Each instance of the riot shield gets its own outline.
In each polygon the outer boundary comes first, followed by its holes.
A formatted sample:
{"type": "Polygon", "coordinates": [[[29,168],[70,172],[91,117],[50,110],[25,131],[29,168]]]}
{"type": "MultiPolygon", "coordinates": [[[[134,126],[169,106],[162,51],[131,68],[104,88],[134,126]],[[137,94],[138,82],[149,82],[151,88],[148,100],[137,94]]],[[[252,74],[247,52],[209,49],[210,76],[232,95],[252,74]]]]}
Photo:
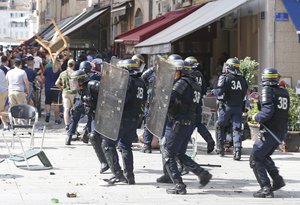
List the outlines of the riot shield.
{"type": "Polygon", "coordinates": [[[95,130],[99,133],[105,137],[115,141],[118,137],[122,116],[125,100],[128,82],[129,80],[129,74],[127,70],[117,68],[117,67],[107,63],[103,63],[103,69],[98,96],[95,118],[95,130]]]}
{"type": "Polygon", "coordinates": [[[161,138],[163,134],[164,126],[167,114],[168,109],[175,76],[175,68],[173,65],[166,62],[162,60],[158,56],[157,63],[154,69],[155,79],[153,87],[153,92],[149,104],[149,113],[146,117],[146,126],[149,131],[154,135],[159,138],[161,138]]]}

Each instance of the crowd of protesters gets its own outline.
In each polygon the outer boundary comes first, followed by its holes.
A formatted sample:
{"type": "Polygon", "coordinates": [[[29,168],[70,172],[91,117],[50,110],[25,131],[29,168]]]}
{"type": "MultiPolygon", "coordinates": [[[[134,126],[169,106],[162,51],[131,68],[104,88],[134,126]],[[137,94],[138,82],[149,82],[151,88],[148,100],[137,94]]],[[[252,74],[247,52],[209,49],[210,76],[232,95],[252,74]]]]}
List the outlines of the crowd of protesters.
{"type": "Polygon", "coordinates": [[[69,114],[72,107],[75,94],[69,90],[68,79],[72,71],[78,69],[80,62],[85,61],[90,61],[95,63],[100,66],[95,66],[95,72],[100,71],[102,61],[109,61],[112,55],[110,49],[105,49],[101,54],[93,51],[82,52],[77,56],[73,56],[71,52],[67,50],[62,53],[57,57],[60,67],[59,69],[53,69],[51,57],[43,47],[28,47],[24,46],[5,51],[0,53],[0,121],[3,131],[9,130],[9,125],[7,117],[7,112],[10,107],[16,104],[29,104],[35,106],[33,99],[34,93],[34,86],[39,86],[40,90],[44,89],[45,95],[45,101],[40,103],[45,112],[45,121],[49,124],[51,113],[51,106],[54,106],[54,123],[58,125],[62,123],[61,117],[63,118],[67,130],[69,124],[69,114]]]}

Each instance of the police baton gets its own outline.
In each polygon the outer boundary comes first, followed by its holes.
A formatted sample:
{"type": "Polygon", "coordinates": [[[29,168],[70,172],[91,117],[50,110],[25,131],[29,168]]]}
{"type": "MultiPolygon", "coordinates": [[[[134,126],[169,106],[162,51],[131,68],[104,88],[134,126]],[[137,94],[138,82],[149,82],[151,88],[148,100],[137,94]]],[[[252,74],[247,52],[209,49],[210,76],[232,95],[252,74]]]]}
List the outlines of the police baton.
{"type": "Polygon", "coordinates": [[[262,124],[266,131],[268,131],[275,140],[280,144],[282,144],[282,141],[278,139],[278,138],[266,125],[262,124]]]}
{"type": "Polygon", "coordinates": [[[215,164],[211,164],[207,163],[209,164],[198,164],[201,166],[214,167],[223,167],[220,165],[215,164]]]}

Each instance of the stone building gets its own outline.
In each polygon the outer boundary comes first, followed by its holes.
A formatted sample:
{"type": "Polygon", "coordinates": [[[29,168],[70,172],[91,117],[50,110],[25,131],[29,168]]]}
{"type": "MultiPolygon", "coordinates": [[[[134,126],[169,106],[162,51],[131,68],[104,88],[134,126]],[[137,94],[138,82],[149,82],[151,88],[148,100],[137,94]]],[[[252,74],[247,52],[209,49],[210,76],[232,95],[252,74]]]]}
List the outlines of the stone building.
{"type": "Polygon", "coordinates": [[[70,38],[70,48],[78,51],[91,49],[102,50],[113,45],[118,57],[127,57],[136,52],[142,53],[151,65],[152,55],[177,53],[185,57],[192,55],[201,60],[204,65],[207,78],[211,77],[218,66],[221,54],[226,53],[231,57],[243,58],[249,56],[260,63],[260,68],[271,67],[276,67],[280,72],[294,87],[300,78],[299,61],[300,46],[298,36],[300,17],[293,14],[291,7],[300,9],[300,2],[295,0],[219,0],[211,2],[207,0],[37,0],[37,8],[39,16],[40,33],[49,26],[49,19],[53,17],[60,26],[62,32],[70,38]],[[182,11],[196,6],[200,7],[191,13],[187,12],[188,15],[178,18],[176,11],[182,11]],[[163,24],[167,14],[176,14],[178,19],[176,22],[169,21],[162,26],[157,24],[163,24]],[[131,41],[124,38],[129,35],[136,37],[131,41]],[[142,39],[142,41],[135,41],[135,38],[142,39]],[[152,29],[154,24],[156,29],[152,29]]]}

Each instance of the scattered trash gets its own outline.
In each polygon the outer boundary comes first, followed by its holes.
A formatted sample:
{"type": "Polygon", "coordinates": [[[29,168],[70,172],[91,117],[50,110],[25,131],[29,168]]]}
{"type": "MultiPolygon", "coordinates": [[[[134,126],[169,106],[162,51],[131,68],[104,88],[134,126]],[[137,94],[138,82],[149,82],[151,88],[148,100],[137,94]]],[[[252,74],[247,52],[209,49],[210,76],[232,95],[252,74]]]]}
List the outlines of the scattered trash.
{"type": "Polygon", "coordinates": [[[54,172],[50,172],[50,175],[55,175],[55,173],[54,172]]]}
{"type": "Polygon", "coordinates": [[[69,198],[73,198],[77,197],[77,193],[75,192],[70,192],[72,193],[68,193],[65,195],[69,198]]]}
{"type": "Polygon", "coordinates": [[[51,201],[53,203],[59,203],[59,199],[55,198],[52,198],[51,201]]]}
{"type": "Polygon", "coordinates": [[[233,191],[236,193],[243,193],[243,191],[237,190],[233,191]]]}
{"type": "Polygon", "coordinates": [[[75,186],[80,186],[87,185],[85,183],[76,183],[75,186]]]}

